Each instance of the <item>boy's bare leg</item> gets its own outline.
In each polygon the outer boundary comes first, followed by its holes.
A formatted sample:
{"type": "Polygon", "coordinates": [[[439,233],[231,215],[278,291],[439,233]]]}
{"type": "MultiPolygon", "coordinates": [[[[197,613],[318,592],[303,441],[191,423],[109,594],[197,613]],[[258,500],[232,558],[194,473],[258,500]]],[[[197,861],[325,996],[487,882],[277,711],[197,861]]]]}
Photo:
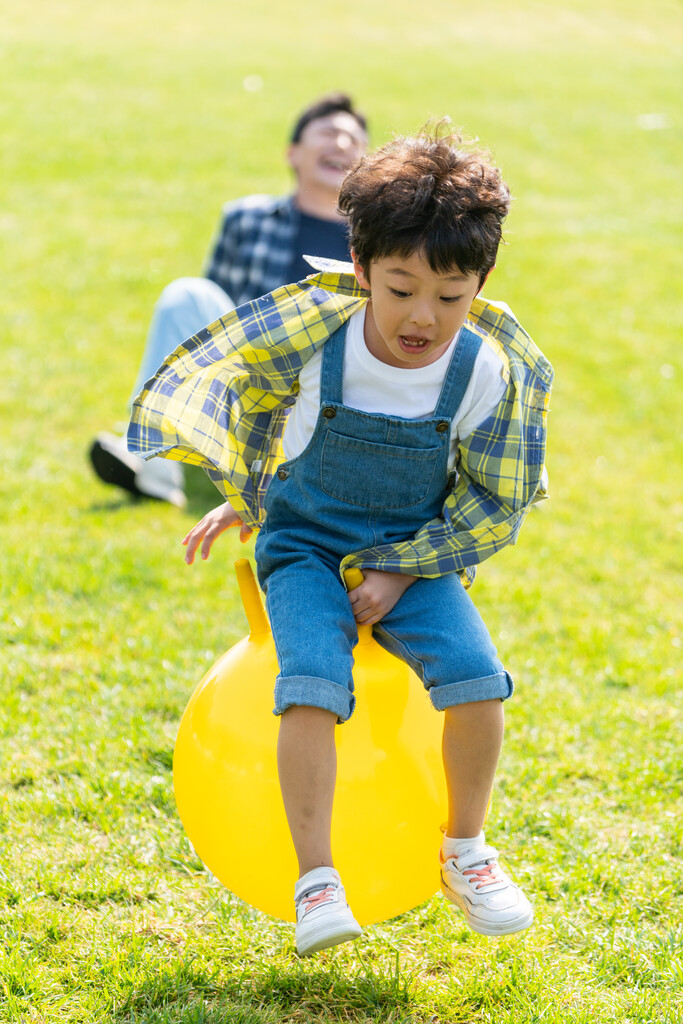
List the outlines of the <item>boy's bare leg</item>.
{"type": "Polygon", "coordinates": [[[461,705],[445,711],[443,738],[443,757],[449,795],[449,817],[447,833],[442,842],[440,853],[441,869],[441,887],[444,895],[464,913],[469,926],[477,933],[492,936],[512,934],[529,927],[533,920],[533,908],[521,890],[497,864],[497,851],[485,842],[483,828],[503,736],[503,709],[501,700],[489,700],[461,705]]]}
{"type": "Polygon", "coordinates": [[[502,701],[495,699],[464,704],[446,709],[444,716],[442,751],[449,801],[449,811],[447,835],[453,837],[475,837],[483,828],[503,738],[504,718],[502,701]]]}
{"type": "Polygon", "coordinates": [[[278,743],[278,771],[285,810],[299,864],[300,877],[315,868],[322,866],[333,866],[331,847],[331,824],[336,775],[335,728],[338,716],[326,710],[305,706],[292,706],[281,715],[278,743]]]}

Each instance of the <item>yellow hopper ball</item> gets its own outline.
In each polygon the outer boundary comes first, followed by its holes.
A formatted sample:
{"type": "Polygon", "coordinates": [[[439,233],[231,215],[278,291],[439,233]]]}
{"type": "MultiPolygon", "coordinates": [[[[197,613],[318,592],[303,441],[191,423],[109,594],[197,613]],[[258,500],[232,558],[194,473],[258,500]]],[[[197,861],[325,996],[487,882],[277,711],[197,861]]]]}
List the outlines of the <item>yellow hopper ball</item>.
{"type": "MultiPolygon", "coordinates": [[[[278,720],[272,713],[274,684],[278,669],[275,648],[249,560],[241,559],[234,564],[251,633],[220,658],[199,683],[181,720],[174,753],[174,786],[180,817],[197,854],[214,875],[232,892],[261,911],[286,920],[294,920],[293,894],[298,868],[279,789],[276,756],[278,720]]],[[[438,850],[447,801],[441,758],[442,715],[435,712],[420,680],[404,663],[390,655],[372,639],[372,627],[360,627],[353,674],[357,704],[351,719],[337,730],[338,769],[332,828],[333,852],[354,914],[362,925],[391,918],[427,900],[438,888],[438,850]]],[[[363,580],[358,569],[356,578],[346,579],[350,590],[363,580]]]]}

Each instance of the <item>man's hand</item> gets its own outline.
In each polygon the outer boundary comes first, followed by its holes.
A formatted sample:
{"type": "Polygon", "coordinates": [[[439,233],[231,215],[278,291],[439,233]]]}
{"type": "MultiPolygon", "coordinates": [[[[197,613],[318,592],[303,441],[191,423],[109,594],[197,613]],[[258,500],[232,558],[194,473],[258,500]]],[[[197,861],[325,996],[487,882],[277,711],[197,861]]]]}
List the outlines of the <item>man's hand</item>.
{"type": "Polygon", "coordinates": [[[182,542],[187,548],[185,560],[188,565],[193,563],[196,552],[201,542],[201,556],[205,561],[209,556],[212,545],[219,535],[229,528],[240,526],[240,541],[245,542],[253,532],[251,528],[243,523],[228,501],[205,515],[185,537],[182,542]]]}
{"type": "Polygon", "coordinates": [[[370,569],[364,569],[364,582],[348,593],[355,619],[360,624],[373,625],[381,620],[396,604],[402,595],[419,577],[403,574],[370,569]]]}

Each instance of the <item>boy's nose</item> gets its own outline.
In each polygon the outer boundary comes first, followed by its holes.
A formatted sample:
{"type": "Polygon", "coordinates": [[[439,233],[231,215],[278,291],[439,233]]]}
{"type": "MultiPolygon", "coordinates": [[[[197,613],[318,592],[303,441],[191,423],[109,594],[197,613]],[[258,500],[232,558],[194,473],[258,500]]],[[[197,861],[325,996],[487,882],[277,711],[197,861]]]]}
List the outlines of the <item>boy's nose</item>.
{"type": "Polygon", "coordinates": [[[410,322],[421,328],[429,327],[433,325],[435,321],[434,313],[431,306],[423,305],[413,307],[410,317],[410,322]]]}

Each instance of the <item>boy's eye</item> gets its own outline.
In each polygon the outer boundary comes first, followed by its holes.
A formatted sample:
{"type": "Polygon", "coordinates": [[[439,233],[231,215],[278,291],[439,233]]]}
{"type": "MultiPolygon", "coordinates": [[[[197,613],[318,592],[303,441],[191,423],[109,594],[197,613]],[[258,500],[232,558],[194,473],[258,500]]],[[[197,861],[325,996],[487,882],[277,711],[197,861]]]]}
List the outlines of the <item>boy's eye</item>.
{"type": "Polygon", "coordinates": [[[441,296],[441,300],[446,303],[451,304],[458,302],[463,296],[441,296]]]}
{"type": "Polygon", "coordinates": [[[391,294],[398,298],[405,298],[409,297],[410,293],[408,292],[397,290],[399,289],[389,288],[391,294]]]}

